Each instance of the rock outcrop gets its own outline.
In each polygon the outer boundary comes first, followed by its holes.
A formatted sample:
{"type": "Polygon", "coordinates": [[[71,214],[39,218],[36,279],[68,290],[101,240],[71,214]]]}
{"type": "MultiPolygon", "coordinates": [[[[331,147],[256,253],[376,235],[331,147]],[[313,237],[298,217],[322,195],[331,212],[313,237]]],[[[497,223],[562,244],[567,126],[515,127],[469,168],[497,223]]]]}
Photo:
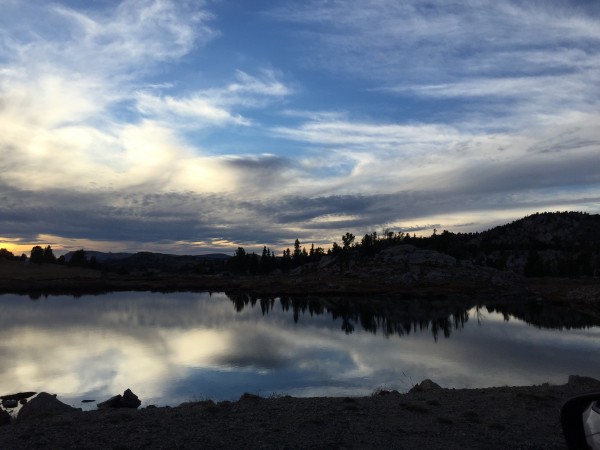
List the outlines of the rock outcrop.
{"type": "Polygon", "coordinates": [[[55,395],[52,395],[45,392],[41,392],[35,397],[24,405],[19,412],[17,418],[19,421],[24,420],[29,420],[33,418],[39,418],[50,417],[66,413],[81,411],[81,409],[70,406],[58,400],[55,395]]]}
{"type": "Polygon", "coordinates": [[[428,391],[441,390],[442,388],[441,386],[434,382],[430,379],[426,379],[419,383],[418,383],[409,390],[410,393],[417,392],[423,392],[428,391]]]}
{"type": "Polygon", "coordinates": [[[123,408],[130,408],[137,409],[141,404],[141,402],[137,396],[129,389],[124,391],[123,395],[116,395],[105,401],[100,403],[97,405],[98,409],[123,408]]]}
{"type": "Polygon", "coordinates": [[[500,271],[490,267],[479,266],[467,260],[459,260],[449,255],[432,250],[422,249],[409,244],[391,246],[371,256],[361,255],[357,250],[338,255],[329,255],[324,257],[316,264],[308,264],[300,267],[289,273],[290,276],[308,275],[312,272],[316,272],[320,275],[341,275],[359,280],[370,281],[377,280],[386,284],[396,284],[409,286],[422,284],[433,285],[441,285],[449,283],[483,283],[490,286],[503,287],[518,287],[522,278],[513,272],[505,271],[500,271]]]}

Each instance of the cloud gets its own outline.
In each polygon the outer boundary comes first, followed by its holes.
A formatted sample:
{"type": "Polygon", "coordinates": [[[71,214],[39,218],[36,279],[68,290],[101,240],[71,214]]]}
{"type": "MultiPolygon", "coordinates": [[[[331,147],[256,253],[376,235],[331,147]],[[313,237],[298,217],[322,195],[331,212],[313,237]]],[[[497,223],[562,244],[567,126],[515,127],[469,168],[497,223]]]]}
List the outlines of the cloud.
{"type": "Polygon", "coordinates": [[[317,62],[321,64],[326,57],[332,66],[360,73],[369,77],[396,78],[401,74],[405,76],[428,75],[424,81],[431,77],[473,74],[484,70],[523,73],[529,70],[538,70],[542,60],[549,67],[555,68],[562,63],[563,49],[585,45],[588,50],[600,37],[597,26],[600,15],[596,6],[589,2],[576,8],[567,7],[559,1],[521,3],[509,1],[500,3],[481,0],[464,3],[448,2],[437,0],[425,3],[415,0],[400,3],[390,0],[349,1],[342,3],[317,0],[300,4],[291,2],[272,11],[272,16],[280,20],[305,25],[310,52],[316,51],[317,62]],[[512,58],[511,66],[503,63],[512,58]],[[544,51],[541,62],[539,49],[544,51]]]}
{"type": "Polygon", "coordinates": [[[439,124],[373,124],[349,120],[329,119],[308,121],[295,128],[278,128],[273,131],[324,150],[317,156],[321,166],[337,167],[341,161],[349,161],[348,170],[341,174],[334,174],[327,180],[358,192],[394,192],[400,190],[423,190],[488,192],[494,189],[508,190],[533,189],[545,182],[547,186],[578,185],[594,185],[598,183],[595,169],[600,151],[600,135],[596,129],[596,115],[576,114],[569,117],[564,116],[561,124],[551,120],[534,128],[503,133],[487,134],[439,124]],[[497,186],[481,174],[497,174],[497,186]]]}
{"type": "Polygon", "coordinates": [[[150,116],[159,117],[163,120],[169,120],[169,116],[172,116],[171,120],[175,123],[178,118],[189,119],[194,120],[193,125],[195,127],[201,126],[202,122],[215,123],[224,123],[231,122],[247,126],[249,122],[238,115],[233,117],[230,112],[211,103],[210,99],[206,99],[198,96],[189,98],[177,99],[170,96],[161,97],[142,92],[137,93],[137,108],[143,115],[150,116]]]}
{"type": "Polygon", "coordinates": [[[437,0],[425,3],[414,0],[399,3],[391,0],[350,1],[341,3],[316,0],[302,4],[290,2],[272,11],[272,16],[278,20],[302,25],[306,65],[327,69],[339,76],[349,79],[360,77],[377,90],[394,93],[400,97],[399,101],[446,101],[433,114],[447,122],[477,121],[479,126],[511,128],[534,122],[547,115],[558,117],[567,111],[597,112],[600,101],[600,88],[595,81],[600,67],[600,10],[593,2],[579,2],[576,8],[559,1],[535,2],[493,2],[482,0],[465,3],[448,2],[437,0]],[[448,100],[460,101],[460,108],[449,107],[448,100]]]}
{"type": "Polygon", "coordinates": [[[174,90],[173,84],[146,82],[164,61],[175,60],[216,37],[219,33],[211,27],[212,15],[203,9],[204,2],[189,3],[145,0],[140,2],[126,1],[114,8],[73,10],[63,6],[39,3],[31,17],[25,16],[16,3],[6,2],[5,28],[1,33],[0,121],[4,124],[0,140],[0,169],[5,183],[37,191],[62,186],[77,189],[129,189],[219,192],[236,190],[236,170],[228,171],[229,165],[197,144],[190,144],[186,132],[209,131],[215,127],[251,125],[252,121],[236,111],[262,107],[290,95],[292,91],[280,79],[280,74],[271,69],[261,71],[255,76],[238,70],[229,84],[204,89],[174,90]],[[50,26],[41,26],[36,18],[46,13],[50,26]],[[28,17],[18,21],[7,20],[11,17],[28,17]]]}
{"type": "Polygon", "coordinates": [[[238,70],[236,74],[236,81],[222,88],[194,92],[191,96],[181,98],[175,98],[171,96],[161,96],[148,92],[141,91],[136,94],[136,106],[139,112],[145,116],[159,118],[173,127],[183,127],[200,128],[207,125],[224,125],[228,123],[247,126],[253,124],[250,120],[239,114],[232,114],[229,109],[236,107],[244,109],[262,107],[273,101],[281,99],[292,94],[293,90],[279,80],[273,71],[263,71],[259,78],[238,70]],[[183,126],[181,119],[189,119],[185,121],[183,126]]]}

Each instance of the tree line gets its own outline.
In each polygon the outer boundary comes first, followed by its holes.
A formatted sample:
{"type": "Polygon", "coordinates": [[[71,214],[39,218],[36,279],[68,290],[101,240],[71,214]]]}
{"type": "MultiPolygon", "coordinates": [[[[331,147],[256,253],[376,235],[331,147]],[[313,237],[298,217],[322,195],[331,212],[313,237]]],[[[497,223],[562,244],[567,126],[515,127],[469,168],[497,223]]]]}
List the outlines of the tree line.
{"type": "MultiPolygon", "coordinates": [[[[248,252],[241,245],[226,263],[213,261],[200,263],[188,270],[209,274],[225,270],[236,274],[251,275],[271,274],[278,271],[288,272],[306,264],[319,262],[325,256],[335,256],[341,265],[353,258],[368,257],[394,245],[409,244],[419,248],[441,252],[462,260],[469,260],[478,265],[493,267],[500,270],[513,270],[515,259],[523,261],[522,271],[525,276],[539,277],[548,276],[599,276],[600,269],[600,235],[597,231],[600,226],[600,215],[591,216],[585,213],[565,212],[561,213],[537,213],[509,224],[497,227],[484,232],[470,233],[455,233],[445,230],[440,233],[435,228],[430,236],[418,236],[404,232],[396,232],[386,229],[381,232],[366,233],[361,237],[347,231],[327,249],[310,243],[307,247],[297,238],[292,245],[279,253],[264,245],[261,253],[248,252]],[[564,231],[553,233],[550,239],[537,237],[555,229],[564,231]]],[[[97,268],[112,270],[105,264],[99,265],[93,257],[88,260],[83,249],[73,252],[67,262],[64,256],[56,258],[50,245],[44,247],[37,245],[32,248],[29,259],[24,253],[19,258],[6,249],[0,249],[0,259],[28,260],[32,263],[45,263],[97,268]]],[[[132,270],[137,270],[139,266],[134,264],[132,270]]]]}
{"type": "Polygon", "coordinates": [[[52,264],[65,265],[77,267],[82,267],[97,268],[98,266],[95,257],[87,259],[85,250],[81,249],[72,253],[68,261],[66,259],[64,255],[56,257],[52,248],[49,244],[45,247],[37,245],[31,249],[29,258],[24,252],[21,256],[16,256],[10,251],[4,248],[0,248],[0,259],[22,261],[29,261],[29,263],[38,264],[52,264]]]}
{"type": "Polygon", "coordinates": [[[272,273],[277,270],[284,272],[289,271],[308,263],[318,262],[325,256],[331,255],[343,258],[353,252],[366,256],[374,254],[389,246],[404,243],[414,243],[424,239],[415,235],[411,236],[407,233],[386,230],[381,234],[374,232],[365,234],[358,242],[354,234],[347,232],[341,236],[341,245],[335,240],[330,248],[325,249],[312,243],[308,249],[297,238],[294,242],[293,248],[287,248],[278,256],[269,248],[264,246],[261,254],[249,253],[242,247],[238,247],[233,256],[227,263],[227,269],[235,273],[252,275],[272,273]]]}

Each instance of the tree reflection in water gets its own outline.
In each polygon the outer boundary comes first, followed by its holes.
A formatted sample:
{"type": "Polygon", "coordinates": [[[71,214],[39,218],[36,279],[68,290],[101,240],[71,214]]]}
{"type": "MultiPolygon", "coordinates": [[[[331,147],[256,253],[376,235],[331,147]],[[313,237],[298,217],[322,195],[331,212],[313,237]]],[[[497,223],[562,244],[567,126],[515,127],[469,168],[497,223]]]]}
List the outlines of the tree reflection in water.
{"type": "Polygon", "coordinates": [[[348,334],[353,333],[358,325],[364,330],[374,334],[381,332],[386,338],[394,335],[403,336],[417,331],[431,330],[436,341],[441,332],[447,339],[451,334],[452,330],[462,329],[469,318],[469,310],[475,305],[467,304],[458,306],[453,304],[451,308],[439,306],[435,308],[422,302],[410,301],[391,307],[378,308],[369,303],[368,299],[352,299],[328,298],[320,299],[311,297],[269,296],[258,297],[254,295],[235,293],[227,293],[228,298],[233,302],[236,311],[240,312],[247,306],[254,307],[259,303],[263,316],[267,315],[279,304],[283,311],[292,311],[294,323],[297,323],[303,314],[317,315],[330,314],[333,320],[341,320],[341,330],[348,334]]]}
{"type": "Polygon", "coordinates": [[[469,311],[475,308],[478,324],[480,324],[481,311],[484,307],[489,313],[496,312],[501,313],[507,322],[513,317],[540,328],[561,329],[587,328],[600,325],[600,320],[565,308],[549,307],[539,303],[517,302],[497,304],[492,301],[486,306],[472,301],[468,302],[455,300],[405,300],[386,301],[381,299],[355,298],[331,298],[276,296],[257,296],[249,294],[225,293],[233,303],[236,311],[240,312],[247,306],[255,307],[258,302],[264,317],[274,310],[278,302],[283,311],[292,311],[295,324],[303,314],[317,315],[330,314],[333,320],[341,320],[341,330],[347,334],[352,334],[358,325],[365,331],[375,334],[381,332],[385,337],[408,335],[412,332],[430,330],[435,341],[442,333],[445,338],[450,338],[452,331],[463,329],[469,318],[469,311]]]}

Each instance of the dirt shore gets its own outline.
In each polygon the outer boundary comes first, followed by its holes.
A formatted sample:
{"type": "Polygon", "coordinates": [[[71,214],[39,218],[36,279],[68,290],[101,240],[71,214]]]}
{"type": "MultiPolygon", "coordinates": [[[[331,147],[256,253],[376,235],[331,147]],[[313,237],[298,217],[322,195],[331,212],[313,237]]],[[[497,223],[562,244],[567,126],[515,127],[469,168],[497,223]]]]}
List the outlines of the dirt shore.
{"type": "Polygon", "coordinates": [[[570,382],[559,386],[502,387],[481,389],[443,389],[400,394],[396,392],[379,392],[369,397],[351,398],[261,398],[245,394],[239,401],[215,403],[208,401],[184,404],[177,407],[105,410],[70,413],[14,422],[0,428],[0,447],[9,449],[215,449],[249,448],[266,449],[368,449],[383,448],[406,449],[564,449],[565,445],[559,421],[559,410],[564,401],[576,395],[600,390],[600,381],[571,377],[570,382]]]}

